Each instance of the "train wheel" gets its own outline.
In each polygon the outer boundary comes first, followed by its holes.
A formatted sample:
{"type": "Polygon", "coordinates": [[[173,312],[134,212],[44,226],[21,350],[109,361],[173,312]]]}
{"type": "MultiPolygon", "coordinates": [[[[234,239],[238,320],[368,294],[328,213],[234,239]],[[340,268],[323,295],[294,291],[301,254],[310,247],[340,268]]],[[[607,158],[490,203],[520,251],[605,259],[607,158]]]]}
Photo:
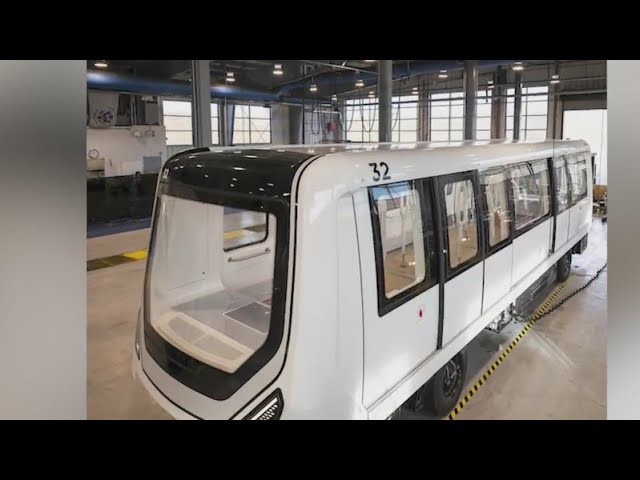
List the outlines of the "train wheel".
{"type": "Polygon", "coordinates": [[[426,386],[425,393],[425,406],[427,410],[439,417],[449,414],[458,402],[463,388],[466,371],[466,356],[462,351],[454,357],[432,377],[426,386]]]}
{"type": "Polygon", "coordinates": [[[572,252],[570,251],[558,261],[557,266],[557,281],[561,282],[565,281],[569,276],[571,269],[572,256],[572,252]]]}

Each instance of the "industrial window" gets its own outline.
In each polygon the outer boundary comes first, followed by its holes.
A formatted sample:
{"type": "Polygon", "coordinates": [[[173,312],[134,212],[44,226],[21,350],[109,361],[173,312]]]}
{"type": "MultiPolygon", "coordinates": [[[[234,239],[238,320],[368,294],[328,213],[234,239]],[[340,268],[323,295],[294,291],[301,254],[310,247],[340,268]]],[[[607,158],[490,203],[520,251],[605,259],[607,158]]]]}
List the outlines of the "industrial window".
{"type": "MultiPolygon", "coordinates": [[[[522,88],[522,103],[520,119],[520,140],[528,140],[541,141],[546,139],[547,135],[548,91],[548,86],[542,86],[538,87],[526,87],[522,88]]],[[[514,116],[514,102],[515,88],[507,89],[507,112],[506,135],[509,140],[513,140],[514,116]]]]}
{"type": "Polygon", "coordinates": [[[511,178],[514,191],[515,217],[515,226],[516,230],[521,230],[535,222],[549,213],[550,206],[549,175],[546,159],[538,161],[511,166],[511,178]]]}
{"type": "MultiPolygon", "coordinates": [[[[163,125],[165,125],[167,145],[193,146],[192,127],[192,104],[188,101],[162,100],[163,116],[163,125]]],[[[211,110],[212,145],[219,145],[218,107],[217,103],[211,103],[211,110]]]]}
{"type": "Polygon", "coordinates": [[[374,224],[374,229],[380,240],[377,245],[379,260],[382,265],[383,289],[386,299],[390,299],[418,284],[431,276],[425,261],[425,248],[429,248],[426,237],[428,229],[423,227],[423,213],[421,207],[421,195],[419,189],[419,181],[410,181],[374,187],[370,189],[373,213],[375,217],[374,224]]]}
{"type": "Polygon", "coordinates": [[[453,269],[462,265],[476,257],[479,251],[478,227],[476,215],[476,208],[473,182],[469,179],[444,184],[444,193],[446,212],[449,267],[453,269]]]}
{"type": "Polygon", "coordinates": [[[569,182],[565,158],[554,159],[554,168],[556,187],[556,197],[558,213],[565,211],[570,205],[570,199],[569,182]]]}
{"type": "Polygon", "coordinates": [[[489,246],[492,247],[499,245],[510,237],[510,226],[511,218],[508,197],[508,186],[509,178],[507,169],[500,166],[499,168],[488,170],[482,173],[481,178],[481,184],[484,192],[487,210],[486,215],[489,237],[489,246]]]}
{"type": "Polygon", "coordinates": [[[431,93],[429,96],[429,117],[430,121],[429,136],[430,141],[440,141],[444,142],[459,141],[463,140],[464,100],[464,96],[463,92],[449,92],[445,93],[431,93]]]}
{"type": "Polygon", "coordinates": [[[477,116],[476,123],[476,140],[491,140],[491,111],[492,105],[491,90],[479,90],[476,103],[477,103],[476,112],[477,116]]]}
{"type": "Polygon", "coordinates": [[[378,102],[376,98],[364,99],[359,99],[346,100],[346,119],[344,123],[344,129],[346,133],[346,140],[352,142],[362,142],[366,143],[373,142],[378,142],[379,138],[378,106],[378,102]]]}
{"type": "Polygon", "coordinates": [[[414,142],[417,140],[418,122],[418,95],[394,97],[392,97],[393,104],[392,113],[392,142],[414,142]]]}
{"type": "Polygon", "coordinates": [[[229,251],[246,246],[253,245],[265,241],[268,235],[268,218],[266,214],[252,211],[225,208],[223,219],[224,251],[229,251]]]}
{"type": "Polygon", "coordinates": [[[271,143],[271,109],[267,107],[256,105],[235,105],[234,121],[233,142],[235,145],[241,144],[266,144],[271,143]]]}
{"type": "Polygon", "coordinates": [[[587,196],[587,177],[586,162],[583,160],[578,160],[575,157],[567,162],[571,182],[572,196],[572,203],[575,204],[587,196]]]}
{"type": "MultiPolygon", "coordinates": [[[[357,99],[347,100],[346,105],[346,120],[343,125],[347,140],[353,142],[379,142],[379,123],[378,118],[379,100],[375,97],[357,99]]],[[[392,142],[413,142],[417,141],[418,123],[418,95],[392,97],[392,142]]]]}

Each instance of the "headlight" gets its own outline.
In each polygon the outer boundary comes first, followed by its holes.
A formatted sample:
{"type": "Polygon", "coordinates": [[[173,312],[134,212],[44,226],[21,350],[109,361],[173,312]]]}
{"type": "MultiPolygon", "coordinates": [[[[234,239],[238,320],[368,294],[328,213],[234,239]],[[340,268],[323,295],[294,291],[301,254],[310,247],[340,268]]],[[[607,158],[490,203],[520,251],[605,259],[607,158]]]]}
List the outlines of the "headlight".
{"type": "Polygon", "coordinates": [[[279,388],[272,395],[268,397],[248,415],[245,418],[245,420],[279,420],[281,416],[284,405],[282,394],[279,388]]]}

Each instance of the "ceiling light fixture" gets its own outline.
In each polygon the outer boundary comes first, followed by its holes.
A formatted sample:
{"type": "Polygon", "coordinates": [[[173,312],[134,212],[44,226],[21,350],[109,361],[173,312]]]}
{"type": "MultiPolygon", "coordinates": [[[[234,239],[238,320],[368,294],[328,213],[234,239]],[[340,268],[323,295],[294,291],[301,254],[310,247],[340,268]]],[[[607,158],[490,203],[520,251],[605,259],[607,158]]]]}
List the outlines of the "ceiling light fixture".
{"type": "Polygon", "coordinates": [[[558,74],[554,74],[553,76],[552,74],[552,78],[550,82],[552,84],[556,84],[560,83],[559,75],[558,74]]]}
{"type": "Polygon", "coordinates": [[[524,64],[523,66],[522,62],[516,62],[512,68],[515,71],[522,71],[524,68],[524,64]]]}
{"type": "Polygon", "coordinates": [[[360,79],[356,81],[355,85],[357,88],[361,88],[364,87],[364,81],[360,79]]]}
{"type": "Polygon", "coordinates": [[[280,64],[275,64],[274,67],[273,74],[276,75],[283,75],[282,65],[280,64]]]}
{"type": "Polygon", "coordinates": [[[316,84],[312,84],[310,87],[310,91],[313,92],[317,92],[317,88],[316,84]]]}
{"type": "Polygon", "coordinates": [[[226,75],[226,81],[231,83],[234,82],[235,82],[235,77],[233,72],[227,72],[226,75]]]}
{"type": "Polygon", "coordinates": [[[101,61],[96,61],[94,64],[95,67],[100,68],[107,68],[108,66],[107,62],[104,60],[99,60],[101,61]]]}
{"type": "Polygon", "coordinates": [[[438,78],[444,79],[448,78],[448,75],[446,70],[441,70],[438,76],[438,78]]]}

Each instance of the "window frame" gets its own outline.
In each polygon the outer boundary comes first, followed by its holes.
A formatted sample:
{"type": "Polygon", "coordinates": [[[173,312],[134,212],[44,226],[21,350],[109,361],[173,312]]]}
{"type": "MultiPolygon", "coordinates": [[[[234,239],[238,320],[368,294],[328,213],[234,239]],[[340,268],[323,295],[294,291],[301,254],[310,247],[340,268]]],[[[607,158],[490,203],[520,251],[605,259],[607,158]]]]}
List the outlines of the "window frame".
{"type": "Polygon", "coordinates": [[[371,221],[376,275],[378,315],[382,317],[424,292],[439,284],[438,255],[439,247],[433,181],[432,177],[426,179],[412,179],[369,186],[367,191],[371,221]],[[382,242],[379,216],[373,194],[374,189],[386,186],[414,182],[418,193],[423,232],[422,238],[424,243],[423,247],[425,254],[425,278],[420,282],[402,291],[391,298],[387,298],[384,277],[384,260],[382,252],[382,242]],[[428,245],[431,240],[432,245],[428,245]]]}
{"type": "Polygon", "coordinates": [[[549,209],[547,213],[534,221],[519,229],[517,227],[516,216],[517,214],[515,206],[516,194],[512,174],[510,171],[510,176],[511,180],[510,185],[514,208],[513,209],[514,239],[524,234],[540,225],[553,216],[554,216],[554,210],[553,197],[556,193],[551,191],[553,190],[552,180],[549,167],[550,163],[548,158],[538,158],[540,159],[530,160],[525,162],[521,162],[508,165],[509,170],[525,165],[532,169],[532,164],[540,162],[544,162],[548,176],[549,200],[549,209]]]}
{"type": "Polygon", "coordinates": [[[556,216],[561,214],[570,209],[572,205],[572,191],[570,175],[568,168],[568,164],[567,159],[565,155],[560,156],[552,159],[553,173],[554,178],[555,202],[556,207],[555,210],[556,216]],[[564,169],[565,175],[567,179],[567,186],[568,202],[566,206],[561,209],[558,200],[558,189],[559,185],[557,173],[557,169],[564,169]],[[556,162],[562,162],[562,167],[556,167],[556,162]]]}
{"type": "Polygon", "coordinates": [[[515,209],[513,191],[510,176],[510,165],[500,165],[502,166],[491,167],[478,171],[479,185],[481,190],[482,210],[483,235],[486,248],[486,255],[488,256],[493,254],[512,244],[515,237],[515,209]],[[489,211],[485,185],[483,184],[482,177],[485,175],[491,175],[498,171],[504,171],[506,178],[505,183],[508,209],[509,227],[509,236],[505,239],[493,246],[490,244],[489,211]]]}
{"type": "Polygon", "coordinates": [[[266,107],[255,103],[238,103],[233,105],[234,107],[232,138],[231,146],[267,145],[272,145],[273,132],[272,111],[270,107],[266,107]],[[252,137],[254,133],[259,133],[258,130],[254,130],[253,123],[256,120],[268,120],[268,141],[264,142],[253,142],[252,137]],[[251,114],[259,108],[269,109],[269,118],[255,117],[251,114]],[[248,136],[248,142],[236,142],[235,137],[236,133],[248,136]],[[246,121],[247,128],[236,128],[236,120],[246,121]],[[238,115],[238,107],[246,107],[246,115],[242,114],[238,115]]]}
{"type": "MultiPolygon", "coordinates": [[[[266,228],[264,233],[264,237],[260,240],[227,248],[224,247],[224,237],[223,240],[223,253],[229,253],[239,249],[244,248],[251,246],[258,245],[265,242],[269,239],[269,214],[266,212],[264,212],[266,217],[266,222],[265,220],[266,228]]],[[[228,232],[224,230],[224,214],[223,217],[223,236],[228,232]]],[[[256,213],[254,211],[248,210],[244,210],[249,212],[256,213]]]]}
{"type": "Polygon", "coordinates": [[[444,264],[444,270],[445,282],[468,270],[484,260],[485,254],[485,246],[483,228],[480,215],[479,175],[477,170],[469,170],[471,171],[460,172],[439,176],[437,180],[437,201],[441,204],[440,211],[439,225],[442,231],[443,246],[441,258],[444,264]],[[445,188],[447,184],[454,183],[469,180],[472,182],[474,194],[474,201],[477,230],[477,240],[478,250],[476,255],[455,267],[450,267],[449,256],[449,242],[447,216],[446,207],[445,188]]]}
{"type": "Polygon", "coordinates": [[[575,206],[581,201],[588,197],[589,189],[588,173],[586,172],[587,166],[587,162],[582,154],[572,154],[566,158],[566,162],[567,170],[568,175],[571,186],[570,191],[571,203],[571,207],[575,206]],[[580,195],[579,197],[574,198],[573,193],[573,177],[570,170],[569,165],[574,164],[578,165],[583,162],[585,166],[585,193],[580,195]]]}

